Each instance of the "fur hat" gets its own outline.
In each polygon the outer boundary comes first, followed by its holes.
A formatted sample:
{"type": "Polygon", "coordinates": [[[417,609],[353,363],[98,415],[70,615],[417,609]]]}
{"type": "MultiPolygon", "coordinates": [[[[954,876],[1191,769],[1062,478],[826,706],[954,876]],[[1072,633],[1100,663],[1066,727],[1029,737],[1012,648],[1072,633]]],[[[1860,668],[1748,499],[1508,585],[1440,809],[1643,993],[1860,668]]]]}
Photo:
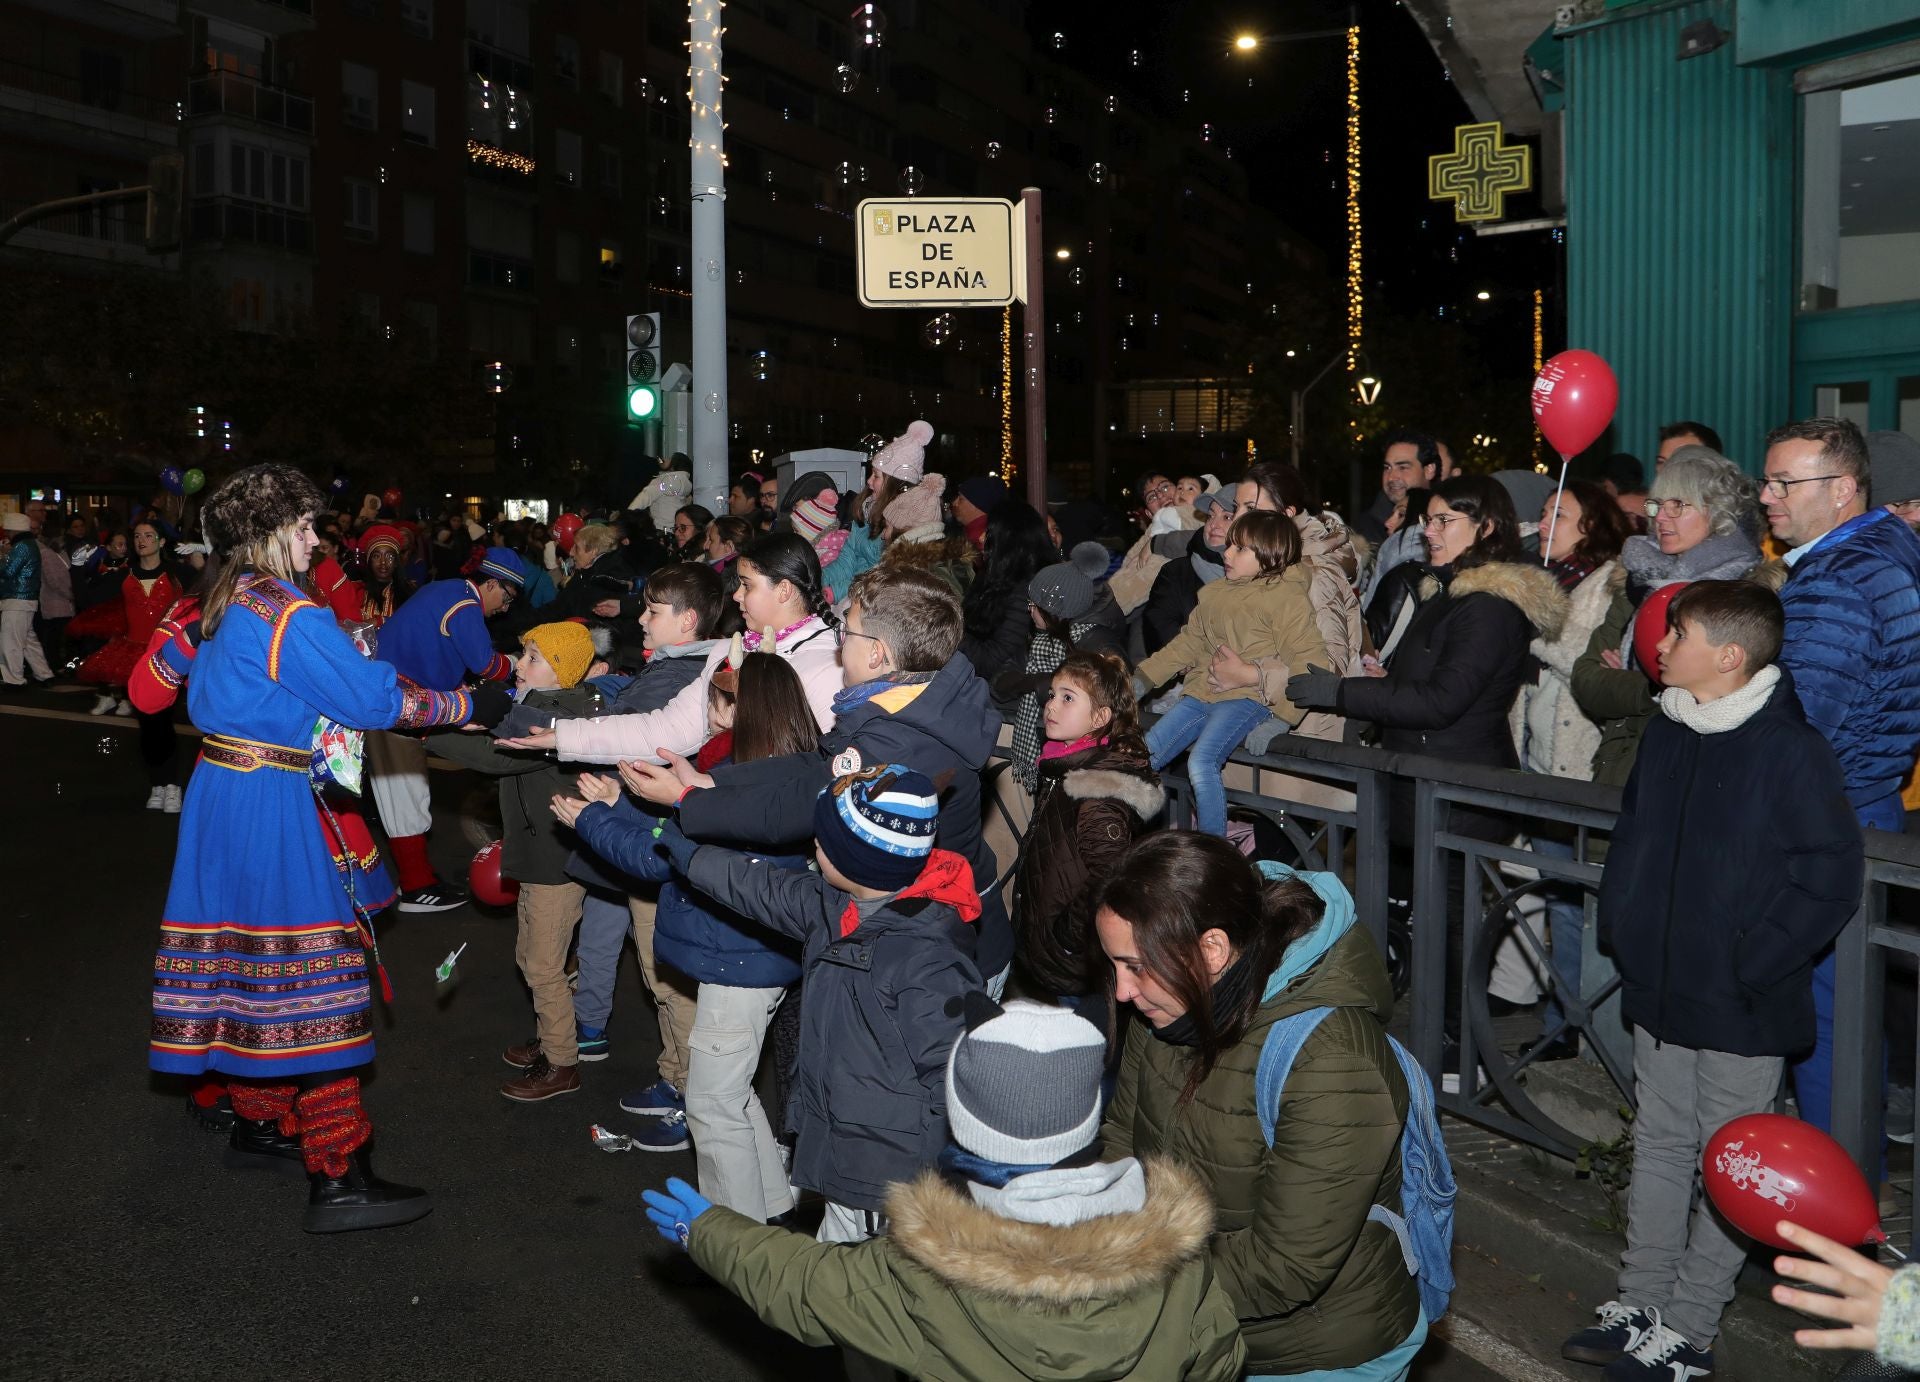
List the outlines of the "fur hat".
{"type": "Polygon", "coordinates": [[[0,517],[0,528],[9,533],[23,533],[31,531],[31,522],[26,514],[19,512],[9,512],[0,517]]]}
{"type": "Polygon", "coordinates": [[[591,633],[584,624],[571,621],[559,621],[536,626],[521,636],[521,644],[534,646],[555,672],[559,685],[564,688],[574,687],[584,678],[599,652],[591,633]]]}
{"type": "Polygon", "coordinates": [[[327,498],[305,474],[288,464],[268,462],[247,467],[234,474],[213,493],[202,508],[202,529],[213,550],[222,554],[248,548],[308,516],[327,511],[327,498]]]}
{"type": "Polygon", "coordinates": [[[843,875],[860,886],[896,891],[908,886],[920,875],[933,849],[939,808],[938,794],[930,779],[900,764],[888,764],[841,777],[817,796],[812,826],[819,849],[843,875]]]}
{"type": "Polygon", "coordinates": [[[1869,461],[1871,497],[1874,504],[1901,503],[1920,498],[1920,443],[1903,432],[1883,430],[1870,432],[1865,437],[1869,461]]]}
{"type": "Polygon", "coordinates": [[[962,1149],[988,1161],[1016,1167],[1051,1166],[1090,1146],[1098,1133],[1107,1042],[1100,1030],[1068,1008],[1016,999],[994,1013],[990,1004],[974,999],[967,1007],[968,1026],[952,1047],[946,1070],[946,1098],[951,1138],[962,1149]]]}
{"type": "Polygon", "coordinates": [[[885,509],[885,522],[896,535],[925,525],[940,523],[942,516],[941,504],[946,488],[946,477],[936,472],[928,472],[915,486],[893,499],[885,509]]]}
{"type": "Polygon", "coordinates": [[[874,453],[871,463],[872,468],[886,475],[902,480],[911,485],[920,483],[924,470],[925,446],[935,436],[931,425],[922,419],[911,422],[904,432],[874,453]]]}

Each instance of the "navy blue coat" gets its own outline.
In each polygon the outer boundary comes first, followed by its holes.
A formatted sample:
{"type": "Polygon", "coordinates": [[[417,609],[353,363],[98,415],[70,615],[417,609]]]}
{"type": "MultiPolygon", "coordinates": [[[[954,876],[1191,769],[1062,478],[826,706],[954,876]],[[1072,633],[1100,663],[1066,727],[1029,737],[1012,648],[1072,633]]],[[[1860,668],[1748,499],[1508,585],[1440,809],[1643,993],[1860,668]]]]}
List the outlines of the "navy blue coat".
{"type": "Polygon", "coordinates": [[[686,834],[699,841],[753,848],[796,846],[811,840],[814,800],[836,775],[892,762],[908,766],[931,779],[941,793],[936,845],[968,860],[983,908],[979,929],[978,964],[991,977],[1012,961],[1013,931],[996,883],[995,862],[983,835],[980,773],[996,742],[1002,719],[992,704],[988,686],[958,652],[927,684],[894,686],[840,712],[817,754],[791,755],[713,770],[714,788],[689,792],[679,804],[679,821],[686,834]]]}
{"type": "Polygon", "coordinates": [[[1796,563],[1780,594],[1787,620],[1781,665],[1792,672],[1808,719],[1831,742],[1844,777],[1848,799],[1858,809],[1899,793],[1920,748],[1920,539],[1893,513],[1876,508],[1841,525],[1796,563]]]}
{"type": "MultiPolygon", "coordinates": [[[[654,958],[698,982],[750,988],[785,988],[798,980],[801,973],[799,944],[723,906],[679,879],[668,860],[654,847],[656,818],[643,812],[625,796],[617,806],[593,802],[576,818],[575,833],[597,858],[637,880],[660,884],[654,935],[654,958]]],[[[777,868],[805,870],[804,856],[766,857],[765,862],[777,868]]]]}
{"type": "Polygon", "coordinates": [[[1810,1049],[1816,1036],[1811,976],[1817,958],[1855,912],[1861,898],[1864,843],[1832,751],[1819,731],[1808,725],[1790,673],[1784,673],[1765,706],[1737,728],[1714,734],[1697,733],[1656,711],[1649,723],[1625,791],[1599,894],[1598,938],[1621,972],[1626,1019],[1658,1039],[1687,1047],[1756,1056],[1791,1056],[1810,1049]]]}

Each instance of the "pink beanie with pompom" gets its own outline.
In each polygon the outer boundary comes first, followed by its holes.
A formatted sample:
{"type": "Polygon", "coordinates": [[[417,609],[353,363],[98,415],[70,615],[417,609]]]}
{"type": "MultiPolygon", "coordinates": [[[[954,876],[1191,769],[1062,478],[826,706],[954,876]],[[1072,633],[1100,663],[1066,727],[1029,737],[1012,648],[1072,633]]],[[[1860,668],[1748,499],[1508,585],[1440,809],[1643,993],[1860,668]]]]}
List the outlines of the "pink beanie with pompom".
{"type": "Polygon", "coordinates": [[[909,424],[904,433],[889,442],[874,454],[871,464],[874,469],[886,475],[902,480],[911,485],[920,483],[923,474],[926,444],[935,436],[932,427],[925,420],[917,420],[909,424]]]}
{"type": "Polygon", "coordinates": [[[917,485],[894,498],[885,509],[885,524],[897,535],[931,524],[939,524],[942,519],[942,500],[946,487],[945,477],[937,472],[928,472],[917,485]]]}

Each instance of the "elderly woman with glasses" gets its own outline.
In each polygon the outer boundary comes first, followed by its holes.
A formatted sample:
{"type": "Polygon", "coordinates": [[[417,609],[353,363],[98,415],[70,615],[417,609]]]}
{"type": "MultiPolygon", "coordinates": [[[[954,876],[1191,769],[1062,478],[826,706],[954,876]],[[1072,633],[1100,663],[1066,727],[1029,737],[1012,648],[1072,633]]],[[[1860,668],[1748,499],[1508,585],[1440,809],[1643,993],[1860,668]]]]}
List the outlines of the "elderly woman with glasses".
{"type": "Polygon", "coordinates": [[[1664,588],[1710,579],[1738,579],[1752,572],[1763,560],[1756,539],[1759,517],[1754,482],[1729,460],[1704,446],[1688,445],[1674,452],[1659,472],[1645,505],[1651,531],[1628,538],[1621,549],[1611,605],[1573,669],[1570,688],[1581,712],[1600,727],[1600,740],[1593,757],[1593,781],[1622,786],[1630,774],[1645,724],[1655,709],[1658,669],[1638,666],[1634,650],[1635,618],[1648,598],[1664,588]]]}

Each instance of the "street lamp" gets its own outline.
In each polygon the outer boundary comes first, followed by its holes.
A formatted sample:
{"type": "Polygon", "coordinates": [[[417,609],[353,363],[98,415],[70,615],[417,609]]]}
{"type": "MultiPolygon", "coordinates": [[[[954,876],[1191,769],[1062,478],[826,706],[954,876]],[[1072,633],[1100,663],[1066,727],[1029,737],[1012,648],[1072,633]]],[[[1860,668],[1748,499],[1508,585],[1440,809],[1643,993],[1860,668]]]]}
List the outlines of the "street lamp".
{"type": "Polygon", "coordinates": [[[1250,52],[1258,48],[1261,40],[1256,36],[1251,34],[1241,34],[1234,39],[1234,48],[1241,52],[1250,52]]]}
{"type": "Polygon", "coordinates": [[[1382,381],[1369,374],[1361,377],[1356,384],[1356,392],[1360,403],[1365,406],[1372,406],[1377,402],[1382,386],[1382,381]]]}

